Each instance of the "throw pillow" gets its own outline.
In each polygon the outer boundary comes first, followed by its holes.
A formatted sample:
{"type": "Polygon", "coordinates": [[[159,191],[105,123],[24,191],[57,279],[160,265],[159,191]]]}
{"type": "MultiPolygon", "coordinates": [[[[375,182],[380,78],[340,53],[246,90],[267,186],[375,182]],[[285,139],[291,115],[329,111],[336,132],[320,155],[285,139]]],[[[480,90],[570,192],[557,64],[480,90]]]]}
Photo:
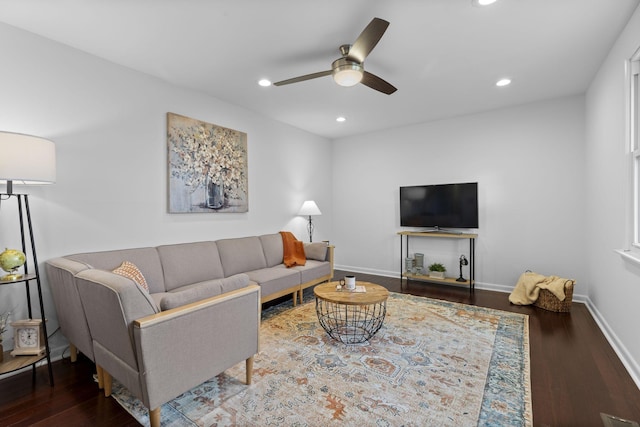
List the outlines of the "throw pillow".
{"type": "Polygon", "coordinates": [[[322,261],[326,261],[327,246],[325,243],[320,242],[316,243],[304,243],[304,250],[307,259],[322,261]]]}
{"type": "Polygon", "coordinates": [[[120,266],[112,271],[114,273],[122,276],[128,278],[136,283],[139,287],[143,289],[147,292],[149,292],[149,288],[145,278],[141,271],[140,271],[136,265],[128,261],[124,261],[120,266]]]}

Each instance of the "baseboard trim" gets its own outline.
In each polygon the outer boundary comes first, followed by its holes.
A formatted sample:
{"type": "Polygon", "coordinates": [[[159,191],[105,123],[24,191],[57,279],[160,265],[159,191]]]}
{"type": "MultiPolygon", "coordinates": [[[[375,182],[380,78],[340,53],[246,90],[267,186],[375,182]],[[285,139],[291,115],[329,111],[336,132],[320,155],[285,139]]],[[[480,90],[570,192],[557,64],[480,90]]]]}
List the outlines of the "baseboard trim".
{"type": "MultiPolygon", "coordinates": [[[[386,277],[399,277],[399,273],[395,271],[381,270],[351,266],[340,265],[336,265],[333,267],[337,270],[349,271],[350,272],[376,275],[386,277]]],[[[515,284],[509,285],[505,285],[476,281],[474,286],[478,289],[494,291],[506,293],[512,293],[515,284]]],[[[585,303],[587,299],[586,295],[574,293],[573,297],[573,301],[585,303]]]]}
{"type": "Polygon", "coordinates": [[[399,273],[391,271],[357,267],[352,266],[348,266],[335,264],[334,267],[335,270],[340,270],[357,273],[369,274],[381,276],[386,277],[399,277],[399,273]]]}
{"type": "Polygon", "coordinates": [[[608,324],[605,319],[589,298],[587,298],[585,304],[598,326],[626,369],[638,388],[640,389],[640,366],[635,361],[627,349],[608,324]]]}

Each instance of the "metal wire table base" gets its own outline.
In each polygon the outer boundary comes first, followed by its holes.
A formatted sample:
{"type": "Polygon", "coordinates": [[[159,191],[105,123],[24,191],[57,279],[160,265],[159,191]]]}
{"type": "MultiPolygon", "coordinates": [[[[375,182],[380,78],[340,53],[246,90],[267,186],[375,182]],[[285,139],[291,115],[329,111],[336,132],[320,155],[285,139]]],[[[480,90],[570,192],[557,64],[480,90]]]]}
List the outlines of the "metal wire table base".
{"type": "Polygon", "coordinates": [[[345,344],[358,344],[369,340],[382,326],[386,313],[386,300],[378,303],[363,305],[349,305],[334,303],[316,297],[316,310],[319,322],[325,331],[333,338],[345,344]]]}

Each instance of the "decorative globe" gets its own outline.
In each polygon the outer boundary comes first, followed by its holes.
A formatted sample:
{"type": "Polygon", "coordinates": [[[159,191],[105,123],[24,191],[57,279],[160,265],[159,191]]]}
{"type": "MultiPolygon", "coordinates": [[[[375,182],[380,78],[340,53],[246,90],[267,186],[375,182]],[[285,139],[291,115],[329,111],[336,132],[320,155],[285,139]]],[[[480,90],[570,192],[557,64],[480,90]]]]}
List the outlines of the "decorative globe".
{"type": "Polygon", "coordinates": [[[7,248],[4,252],[0,253],[0,267],[4,270],[10,274],[3,277],[0,279],[5,281],[12,280],[16,280],[20,279],[23,275],[15,274],[15,270],[16,270],[24,264],[26,260],[25,254],[19,250],[11,249],[7,248]]]}

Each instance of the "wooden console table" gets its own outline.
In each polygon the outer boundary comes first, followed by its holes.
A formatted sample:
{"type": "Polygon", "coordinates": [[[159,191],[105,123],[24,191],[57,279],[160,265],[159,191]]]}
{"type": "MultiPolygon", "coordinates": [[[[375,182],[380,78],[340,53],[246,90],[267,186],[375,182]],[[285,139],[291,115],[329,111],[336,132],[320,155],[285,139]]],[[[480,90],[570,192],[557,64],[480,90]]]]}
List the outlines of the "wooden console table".
{"type": "Polygon", "coordinates": [[[401,281],[404,277],[408,280],[416,280],[435,283],[460,284],[469,286],[470,292],[473,292],[475,288],[475,240],[478,234],[460,233],[432,232],[421,232],[404,231],[396,233],[400,236],[400,263],[401,281]],[[409,251],[409,241],[410,237],[449,239],[469,239],[469,278],[464,281],[460,281],[455,277],[446,277],[442,279],[429,277],[428,273],[419,275],[409,271],[405,271],[404,259],[405,249],[408,257],[409,251]]]}

